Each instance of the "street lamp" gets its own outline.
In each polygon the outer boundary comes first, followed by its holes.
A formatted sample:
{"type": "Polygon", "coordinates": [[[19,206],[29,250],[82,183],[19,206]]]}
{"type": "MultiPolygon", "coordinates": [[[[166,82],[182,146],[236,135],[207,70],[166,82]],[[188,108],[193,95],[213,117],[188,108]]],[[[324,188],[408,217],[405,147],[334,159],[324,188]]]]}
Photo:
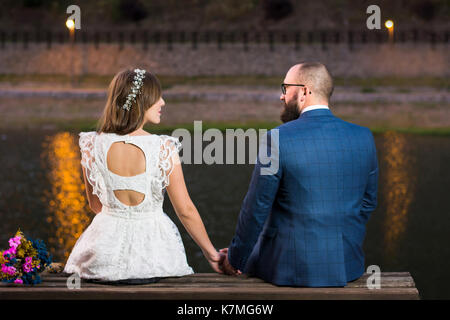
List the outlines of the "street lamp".
{"type": "Polygon", "coordinates": [[[70,75],[72,87],[75,83],[74,74],[74,52],[75,28],[75,24],[74,20],[70,19],[67,19],[66,23],[66,27],[68,28],[70,33],[71,51],[71,75],[70,75]]]}
{"type": "Polygon", "coordinates": [[[71,30],[75,29],[75,25],[74,20],[70,19],[69,18],[66,22],[66,24],[67,28],[71,30]]]}
{"type": "Polygon", "coordinates": [[[388,20],[385,22],[385,26],[388,30],[389,34],[389,43],[393,44],[394,40],[394,22],[392,20],[388,20]]]}

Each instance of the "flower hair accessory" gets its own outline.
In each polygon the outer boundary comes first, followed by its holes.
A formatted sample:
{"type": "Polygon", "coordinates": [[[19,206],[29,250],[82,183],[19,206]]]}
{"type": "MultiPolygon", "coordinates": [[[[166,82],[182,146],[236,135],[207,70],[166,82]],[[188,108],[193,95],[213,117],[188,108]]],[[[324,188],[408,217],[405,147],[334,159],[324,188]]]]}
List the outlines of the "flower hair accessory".
{"type": "Polygon", "coordinates": [[[135,75],[133,81],[133,85],[131,89],[132,93],[128,94],[125,104],[123,105],[123,109],[129,111],[132,105],[136,100],[136,96],[140,93],[140,90],[143,84],[143,80],[145,77],[145,73],[146,71],[142,69],[134,69],[135,75]]]}

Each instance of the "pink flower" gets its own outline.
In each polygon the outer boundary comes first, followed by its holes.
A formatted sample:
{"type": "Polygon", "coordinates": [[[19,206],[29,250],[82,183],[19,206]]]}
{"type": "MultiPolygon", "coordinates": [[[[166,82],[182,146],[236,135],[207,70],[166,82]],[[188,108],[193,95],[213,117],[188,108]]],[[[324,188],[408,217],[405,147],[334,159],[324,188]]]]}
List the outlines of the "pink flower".
{"type": "Polygon", "coordinates": [[[21,237],[19,236],[15,236],[17,237],[11,238],[9,240],[9,244],[11,248],[17,248],[20,244],[21,237]]]}
{"type": "Polygon", "coordinates": [[[26,263],[31,263],[32,261],[32,257],[26,257],[25,259],[26,263]]]}
{"type": "Polygon", "coordinates": [[[23,266],[23,270],[28,273],[29,272],[33,271],[32,270],[32,266],[31,263],[25,263],[23,266]]]}
{"type": "Polygon", "coordinates": [[[3,256],[4,256],[8,255],[6,254],[15,255],[17,251],[16,248],[17,247],[11,247],[11,248],[4,251],[3,256]]]}
{"type": "Polygon", "coordinates": [[[15,280],[14,283],[23,284],[23,280],[18,278],[18,279],[15,280]]]}
{"type": "Polygon", "coordinates": [[[14,275],[16,272],[16,268],[12,266],[7,266],[3,264],[2,265],[2,272],[7,274],[10,275],[14,275]]]}
{"type": "Polygon", "coordinates": [[[9,267],[3,264],[2,263],[1,270],[2,272],[6,274],[8,274],[9,270],[9,267]]]}
{"type": "Polygon", "coordinates": [[[16,268],[12,266],[10,266],[9,269],[9,273],[10,275],[14,275],[16,272],[16,268]]]}

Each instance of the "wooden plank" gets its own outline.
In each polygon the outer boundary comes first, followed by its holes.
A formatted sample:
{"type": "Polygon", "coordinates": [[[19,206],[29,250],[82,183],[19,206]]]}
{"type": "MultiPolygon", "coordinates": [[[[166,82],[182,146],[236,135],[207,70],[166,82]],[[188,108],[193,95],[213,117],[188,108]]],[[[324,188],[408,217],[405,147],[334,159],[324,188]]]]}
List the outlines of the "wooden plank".
{"type": "MultiPolygon", "coordinates": [[[[173,278],[194,278],[213,277],[217,277],[238,278],[246,278],[249,276],[243,275],[242,275],[234,277],[216,273],[195,273],[193,274],[192,274],[180,277],[170,277],[173,278]]],[[[383,277],[400,277],[404,276],[409,277],[411,276],[409,272],[383,272],[381,273],[383,277]]],[[[59,277],[66,277],[72,274],[70,274],[62,272],[56,273],[51,273],[46,271],[40,274],[44,276],[59,277]]],[[[370,276],[370,274],[366,273],[364,273],[361,277],[361,278],[370,276]]]]}
{"type": "Polygon", "coordinates": [[[389,299],[414,300],[418,299],[418,293],[416,288],[388,288],[381,290],[370,290],[362,288],[292,288],[288,287],[268,288],[259,288],[256,290],[249,288],[236,287],[212,288],[137,288],[82,288],[78,290],[74,289],[73,290],[57,288],[42,288],[38,287],[30,288],[16,288],[9,287],[0,289],[0,299],[4,300],[13,299],[104,299],[146,299],[157,300],[161,299],[184,300],[245,300],[249,299],[254,300],[284,300],[327,299],[336,300],[347,299],[351,300],[380,299],[389,299]]]}
{"type": "MultiPolygon", "coordinates": [[[[257,278],[243,276],[233,277],[222,275],[211,276],[204,274],[206,276],[190,276],[166,278],[160,280],[159,283],[179,284],[184,283],[232,283],[249,284],[266,283],[262,280],[257,278]]],[[[407,273],[400,277],[394,277],[382,274],[381,281],[382,285],[387,286],[415,287],[414,282],[411,276],[407,273]]],[[[67,276],[53,275],[43,275],[43,284],[51,282],[66,284],[67,276]]],[[[347,287],[355,287],[366,286],[366,282],[367,276],[364,276],[353,282],[348,282],[347,287]]],[[[83,278],[81,283],[87,283],[83,278]]]]}
{"type": "MultiPolygon", "coordinates": [[[[218,287],[251,287],[255,288],[266,287],[278,287],[272,284],[264,283],[256,283],[252,284],[240,283],[223,282],[211,283],[206,282],[192,283],[164,283],[160,282],[162,283],[148,284],[137,285],[143,287],[205,287],[209,287],[213,286],[218,287]]],[[[396,284],[398,283],[382,283],[381,286],[382,289],[387,288],[414,288],[411,282],[396,284]]],[[[64,282],[45,282],[39,285],[42,287],[57,287],[66,288],[66,283],[64,282]]],[[[108,285],[92,283],[88,283],[82,282],[81,285],[83,287],[104,287],[108,285]]],[[[356,284],[358,285],[348,286],[344,288],[367,288],[366,284],[356,284]]],[[[136,285],[121,285],[121,287],[132,287],[136,285]]],[[[304,288],[303,286],[298,288],[304,288]]]]}
{"type": "MultiPolygon", "coordinates": [[[[202,278],[221,278],[236,279],[234,278],[242,279],[244,278],[261,280],[253,277],[249,277],[245,275],[235,276],[236,277],[215,273],[196,273],[180,277],[170,277],[166,279],[171,279],[202,278]]],[[[411,277],[410,272],[381,272],[382,277],[411,277]]],[[[55,273],[43,272],[41,275],[46,278],[46,277],[63,278],[70,276],[72,274],[62,273],[64,272],[59,273],[55,273]]],[[[366,278],[371,274],[364,273],[360,279],[356,280],[357,281],[361,279],[366,278]]]]}
{"type": "MultiPolygon", "coordinates": [[[[214,284],[208,283],[183,283],[177,284],[158,283],[154,284],[138,285],[141,288],[193,288],[191,289],[200,288],[212,288],[210,287],[223,288],[227,287],[230,288],[247,288],[251,289],[258,290],[262,288],[271,288],[273,289],[278,287],[269,284],[261,283],[255,284],[251,286],[246,286],[242,284],[234,283],[218,283],[214,284]]],[[[56,288],[65,289],[67,284],[59,282],[61,283],[43,283],[38,286],[41,288],[56,288]]],[[[113,286],[108,286],[100,284],[86,283],[81,283],[81,288],[96,288],[115,287],[113,286]]],[[[407,286],[383,285],[382,290],[389,288],[406,288],[410,289],[415,287],[407,286]]],[[[136,286],[134,285],[124,285],[116,287],[120,288],[131,288],[136,286]]],[[[357,286],[353,287],[345,287],[348,288],[357,288],[368,289],[364,286],[357,286]]],[[[300,293],[304,287],[298,288],[300,293]]]]}
{"type": "MultiPolygon", "coordinates": [[[[264,280],[254,277],[250,277],[243,275],[234,277],[215,273],[200,273],[179,277],[170,277],[159,280],[165,282],[186,282],[209,281],[224,281],[231,282],[240,281],[253,282],[264,282],[264,280]]],[[[412,279],[411,275],[407,272],[397,273],[391,273],[387,272],[381,274],[381,280],[386,279],[386,281],[392,281],[392,279],[412,279]]],[[[70,274],[43,274],[43,280],[49,280],[49,279],[57,281],[59,280],[64,281],[70,274]]],[[[353,282],[349,282],[348,284],[363,282],[365,283],[370,274],[364,274],[357,280],[353,282]]]]}
{"type": "MultiPolygon", "coordinates": [[[[223,283],[221,282],[232,283],[234,282],[239,283],[265,283],[264,280],[253,277],[241,276],[234,277],[216,274],[195,274],[182,277],[173,277],[161,279],[158,283],[203,283],[201,282],[209,283],[223,283]]],[[[402,287],[407,286],[415,286],[414,282],[409,273],[382,273],[381,278],[381,282],[386,285],[393,286],[397,285],[402,287]]],[[[55,275],[49,274],[44,276],[43,277],[43,281],[52,281],[59,282],[57,281],[65,282],[68,275],[62,276],[57,274],[55,275]]],[[[353,287],[366,286],[366,282],[369,275],[364,275],[356,281],[347,283],[347,287],[353,287]]]]}
{"type": "MultiPolygon", "coordinates": [[[[262,285],[275,286],[262,280],[255,278],[240,279],[233,277],[218,277],[212,279],[208,277],[196,278],[185,278],[171,278],[163,279],[157,283],[153,284],[139,285],[140,286],[168,286],[166,287],[175,286],[203,286],[214,285],[260,286],[262,285]]],[[[410,287],[414,288],[415,284],[411,277],[381,277],[381,285],[383,288],[410,287]]],[[[39,286],[65,287],[67,278],[55,277],[46,277],[39,286]]],[[[364,288],[367,286],[366,282],[358,280],[347,284],[346,288],[358,288],[356,287],[364,288]]],[[[97,285],[104,286],[106,285],[87,282],[82,279],[81,285],[86,286],[97,285]]]]}
{"type": "Polygon", "coordinates": [[[370,275],[365,273],[360,279],[349,283],[346,287],[324,288],[293,287],[277,286],[260,279],[243,275],[234,277],[212,273],[202,273],[181,277],[174,277],[162,279],[156,283],[140,285],[113,286],[87,282],[82,279],[80,289],[69,290],[66,285],[68,274],[60,273],[50,273],[44,272],[42,276],[43,282],[35,286],[27,286],[3,283],[0,284],[0,299],[176,299],[199,299],[203,300],[220,299],[243,299],[270,300],[285,299],[289,300],[316,299],[419,299],[419,295],[411,275],[407,272],[381,273],[381,289],[367,289],[366,280],[370,275]]]}

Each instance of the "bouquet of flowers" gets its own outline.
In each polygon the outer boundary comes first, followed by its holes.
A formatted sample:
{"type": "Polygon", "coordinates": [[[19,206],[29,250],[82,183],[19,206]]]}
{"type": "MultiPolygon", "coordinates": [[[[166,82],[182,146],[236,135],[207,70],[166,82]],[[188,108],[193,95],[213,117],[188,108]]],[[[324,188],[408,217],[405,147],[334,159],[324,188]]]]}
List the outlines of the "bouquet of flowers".
{"type": "Polygon", "coordinates": [[[48,252],[45,243],[41,240],[27,239],[19,229],[14,237],[9,239],[10,248],[0,252],[0,263],[1,267],[0,276],[1,281],[10,283],[29,284],[36,284],[41,283],[41,279],[38,273],[44,271],[47,266],[51,264],[52,257],[48,252]]]}

